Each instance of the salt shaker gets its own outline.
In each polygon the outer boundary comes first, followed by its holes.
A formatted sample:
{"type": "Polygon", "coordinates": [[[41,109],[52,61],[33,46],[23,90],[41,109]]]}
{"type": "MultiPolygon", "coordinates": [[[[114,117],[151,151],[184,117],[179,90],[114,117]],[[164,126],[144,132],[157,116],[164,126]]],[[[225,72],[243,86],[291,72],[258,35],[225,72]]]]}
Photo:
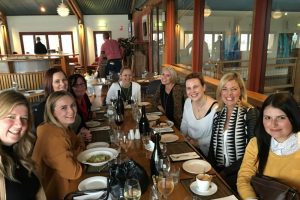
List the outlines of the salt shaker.
{"type": "Polygon", "coordinates": [[[139,129],[137,129],[135,130],[135,134],[134,138],[136,139],[140,139],[140,133],[139,129]]]}
{"type": "Polygon", "coordinates": [[[129,130],[128,139],[133,140],[135,139],[135,137],[133,129],[131,129],[129,130]]]}

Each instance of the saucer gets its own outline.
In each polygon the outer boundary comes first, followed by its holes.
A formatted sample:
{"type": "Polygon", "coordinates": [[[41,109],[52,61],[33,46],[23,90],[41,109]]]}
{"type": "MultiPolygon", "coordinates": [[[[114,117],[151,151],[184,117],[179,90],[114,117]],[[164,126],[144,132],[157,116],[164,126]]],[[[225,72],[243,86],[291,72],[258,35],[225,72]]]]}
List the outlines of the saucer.
{"type": "Polygon", "coordinates": [[[211,184],[210,188],[206,191],[199,191],[198,188],[197,183],[195,180],[192,184],[191,182],[190,188],[192,192],[198,195],[205,196],[214,195],[212,194],[216,193],[217,189],[217,185],[215,183],[211,182],[211,184]]]}

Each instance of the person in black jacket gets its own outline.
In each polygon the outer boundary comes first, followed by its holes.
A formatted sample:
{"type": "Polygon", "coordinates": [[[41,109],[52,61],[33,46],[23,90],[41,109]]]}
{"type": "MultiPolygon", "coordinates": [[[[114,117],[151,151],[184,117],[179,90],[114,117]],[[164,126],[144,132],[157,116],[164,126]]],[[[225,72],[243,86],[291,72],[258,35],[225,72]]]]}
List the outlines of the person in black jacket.
{"type": "Polygon", "coordinates": [[[212,134],[208,156],[208,160],[230,186],[236,191],[236,187],[237,175],[244,155],[247,144],[254,135],[254,131],[258,116],[258,110],[252,106],[247,101],[247,93],[245,85],[241,76],[235,72],[224,74],[221,79],[217,88],[216,97],[219,106],[215,114],[213,121],[212,134]]]}
{"type": "Polygon", "coordinates": [[[45,54],[47,53],[47,49],[45,45],[42,43],[41,44],[41,40],[40,37],[37,37],[36,40],[37,41],[34,47],[34,53],[37,54],[45,54]]]}

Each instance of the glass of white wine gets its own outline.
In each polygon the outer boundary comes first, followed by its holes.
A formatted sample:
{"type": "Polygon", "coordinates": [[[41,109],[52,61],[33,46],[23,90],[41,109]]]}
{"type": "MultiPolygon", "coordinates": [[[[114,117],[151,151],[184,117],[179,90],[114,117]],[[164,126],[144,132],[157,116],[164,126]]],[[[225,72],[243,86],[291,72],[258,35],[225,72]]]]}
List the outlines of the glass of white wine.
{"type": "Polygon", "coordinates": [[[159,176],[158,179],[157,186],[158,190],[162,196],[162,199],[166,200],[169,195],[173,192],[174,188],[174,184],[173,177],[169,175],[165,175],[163,176],[159,176]]]}
{"type": "Polygon", "coordinates": [[[124,186],[124,198],[127,200],[139,200],[141,196],[141,188],[138,180],[136,179],[127,179],[124,186]]]}

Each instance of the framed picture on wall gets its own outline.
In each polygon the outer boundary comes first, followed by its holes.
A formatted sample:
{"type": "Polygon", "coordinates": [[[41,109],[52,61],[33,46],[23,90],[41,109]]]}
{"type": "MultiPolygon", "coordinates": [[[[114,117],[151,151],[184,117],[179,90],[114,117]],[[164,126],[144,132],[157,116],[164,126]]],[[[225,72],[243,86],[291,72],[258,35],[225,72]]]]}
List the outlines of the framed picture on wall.
{"type": "Polygon", "coordinates": [[[148,19],[147,15],[144,15],[142,18],[142,28],[143,40],[148,40],[149,31],[148,26],[148,19]]]}

